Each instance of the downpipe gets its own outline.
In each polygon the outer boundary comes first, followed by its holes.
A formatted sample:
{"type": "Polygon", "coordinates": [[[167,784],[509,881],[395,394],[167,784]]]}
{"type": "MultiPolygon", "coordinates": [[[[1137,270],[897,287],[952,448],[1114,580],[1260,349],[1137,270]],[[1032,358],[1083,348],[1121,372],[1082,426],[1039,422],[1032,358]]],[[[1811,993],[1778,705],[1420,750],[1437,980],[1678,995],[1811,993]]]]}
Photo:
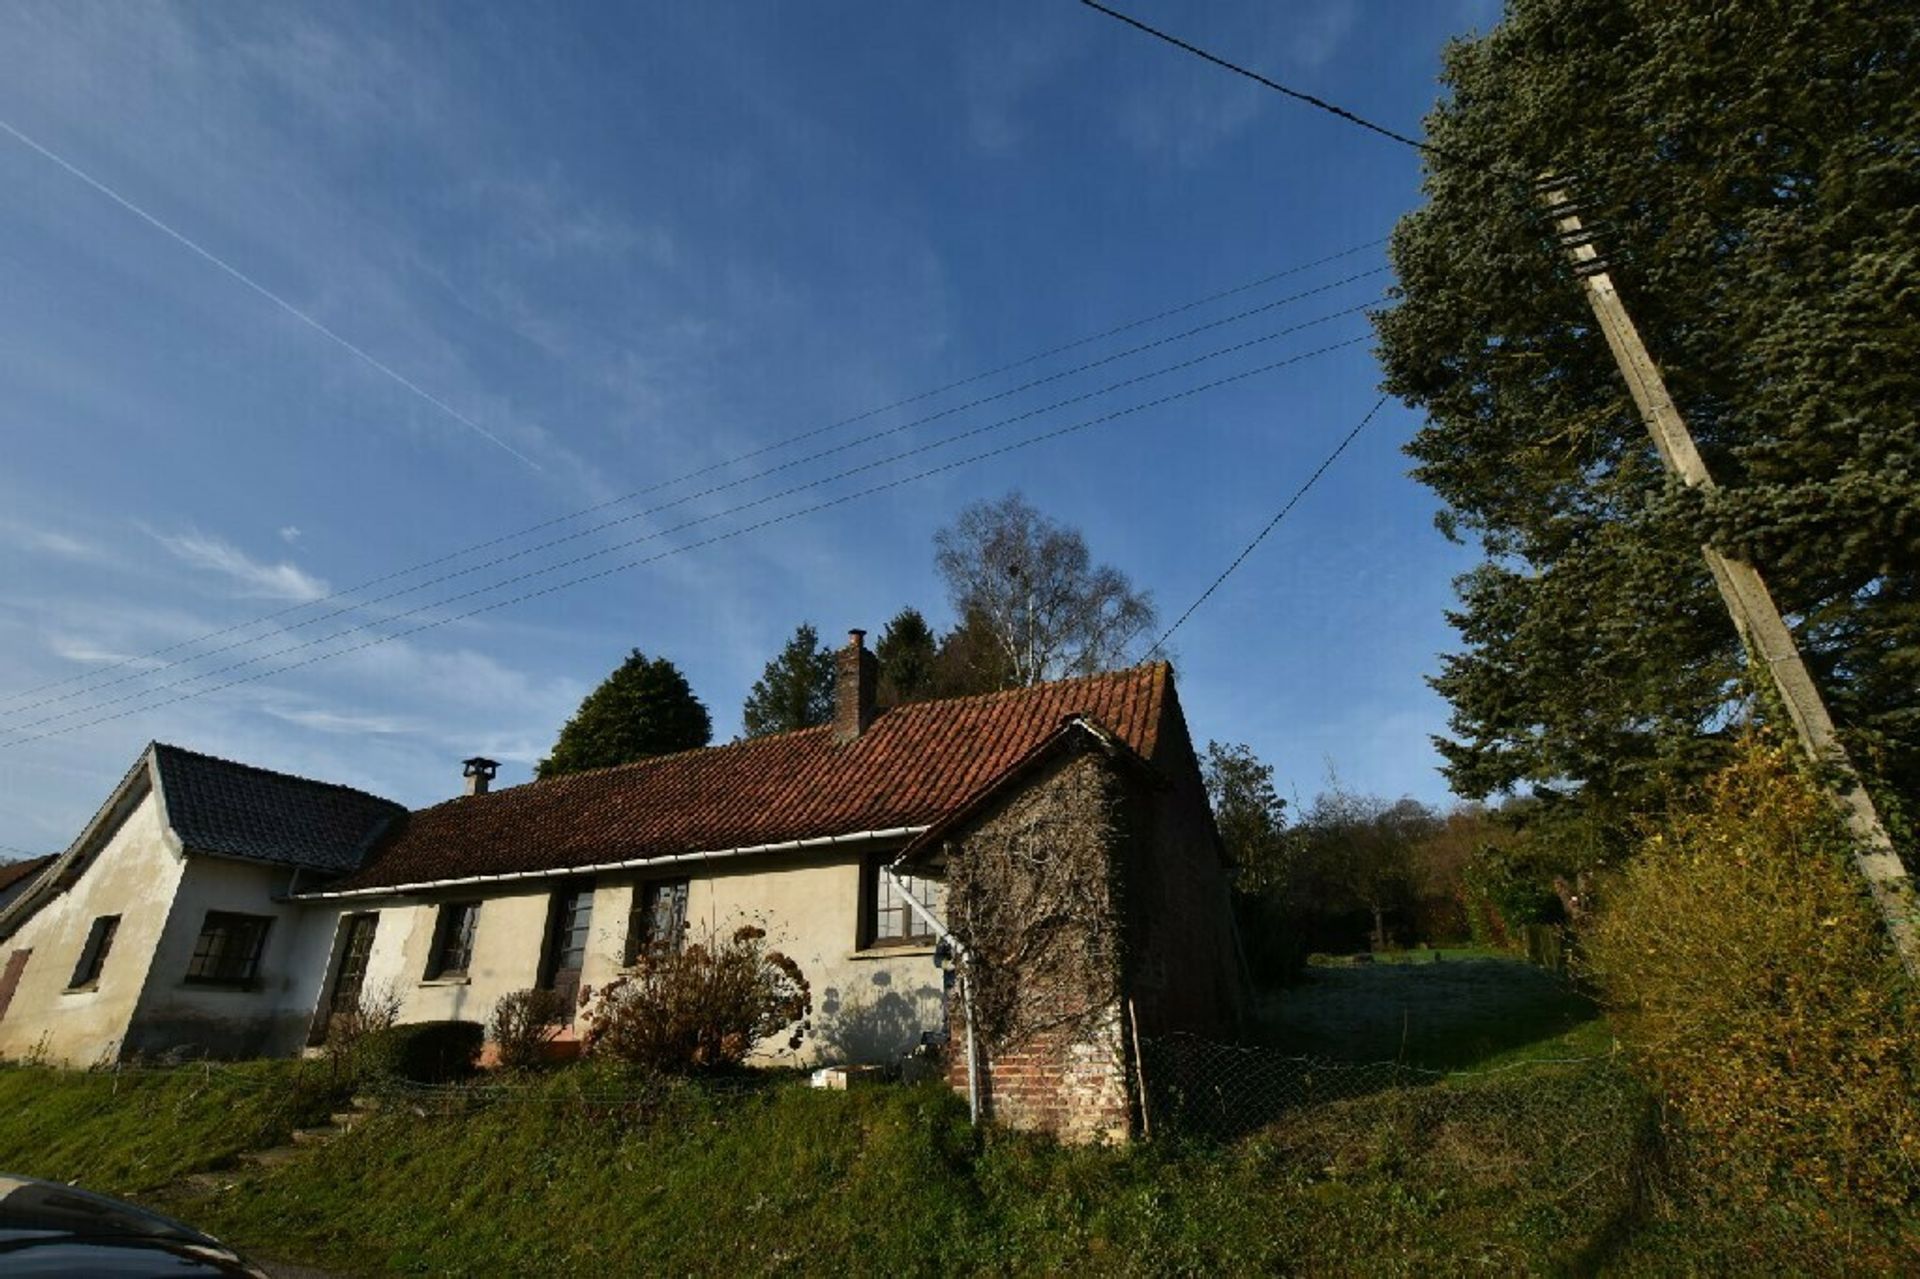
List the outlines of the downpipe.
{"type": "Polygon", "coordinates": [[[956,957],[965,1024],[965,1059],[967,1075],[970,1123],[977,1127],[980,1122],[980,1102],[974,1007],[969,973],[972,966],[972,953],[911,893],[898,873],[890,866],[882,866],[882,870],[911,911],[930,927],[941,942],[948,946],[956,957]]]}

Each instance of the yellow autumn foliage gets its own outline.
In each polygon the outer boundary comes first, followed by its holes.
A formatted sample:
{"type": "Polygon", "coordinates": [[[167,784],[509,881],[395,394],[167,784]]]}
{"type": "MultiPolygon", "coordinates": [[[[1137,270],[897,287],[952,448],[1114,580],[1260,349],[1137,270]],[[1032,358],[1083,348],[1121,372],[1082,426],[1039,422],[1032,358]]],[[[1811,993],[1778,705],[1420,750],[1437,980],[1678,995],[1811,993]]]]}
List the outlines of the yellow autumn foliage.
{"type": "Polygon", "coordinates": [[[1857,1271],[1911,1272],[1920,1258],[1920,1091],[1920,1014],[1849,860],[1846,839],[1825,799],[1780,748],[1756,739],[1695,798],[1646,834],[1638,854],[1605,888],[1599,913],[1582,937],[1585,962],[1604,993],[1622,1040],[1662,1097],[1677,1164],[1696,1205],[1710,1205],[1763,1268],[1782,1262],[1783,1243],[1813,1272],[1835,1263],[1857,1271]]]}

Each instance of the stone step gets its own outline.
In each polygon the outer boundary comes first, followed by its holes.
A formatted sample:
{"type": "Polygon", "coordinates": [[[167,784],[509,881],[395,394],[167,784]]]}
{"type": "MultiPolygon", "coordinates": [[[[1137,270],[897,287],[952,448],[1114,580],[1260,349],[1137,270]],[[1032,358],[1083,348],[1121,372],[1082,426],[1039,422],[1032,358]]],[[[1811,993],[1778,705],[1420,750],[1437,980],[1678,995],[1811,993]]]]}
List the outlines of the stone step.
{"type": "Polygon", "coordinates": [[[283,1146],[263,1150],[243,1152],[238,1157],[239,1162],[255,1167],[268,1168],[280,1166],[301,1156],[305,1153],[296,1146],[283,1146]]]}
{"type": "Polygon", "coordinates": [[[336,1128],[330,1126],[299,1129],[294,1130],[291,1135],[295,1146],[316,1145],[324,1145],[341,1134],[336,1128]]]}
{"type": "Polygon", "coordinates": [[[356,1110],[372,1112],[382,1109],[383,1101],[378,1095],[361,1094],[351,1097],[351,1104],[356,1110]]]}
{"type": "Polygon", "coordinates": [[[349,1130],[358,1124],[364,1122],[372,1117],[372,1112],[366,1110],[357,1109],[330,1114],[330,1120],[334,1126],[343,1130],[349,1130]]]}

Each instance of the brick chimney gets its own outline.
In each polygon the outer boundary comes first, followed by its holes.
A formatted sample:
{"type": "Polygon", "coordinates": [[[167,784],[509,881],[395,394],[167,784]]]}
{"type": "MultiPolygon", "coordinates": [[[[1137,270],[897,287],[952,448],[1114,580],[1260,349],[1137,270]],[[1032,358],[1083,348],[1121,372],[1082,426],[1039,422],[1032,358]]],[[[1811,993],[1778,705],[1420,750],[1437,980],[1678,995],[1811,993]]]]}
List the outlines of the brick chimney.
{"type": "Polygon", "coordinates": [[[463,775],[466,779],[465,795],[474,796],[487,794],[498,767],[497,761],[477,756],[463,761],[463,775]]]}
{"type": "Polygon", "coordinates": [[[854,629],[849,631],[849,642],[837,655],[833,734],[836,744],[846,744],[859,738],[871,724],[875,716],[878,663],[876,657],[864,647],[864,630],[854,629]]]}

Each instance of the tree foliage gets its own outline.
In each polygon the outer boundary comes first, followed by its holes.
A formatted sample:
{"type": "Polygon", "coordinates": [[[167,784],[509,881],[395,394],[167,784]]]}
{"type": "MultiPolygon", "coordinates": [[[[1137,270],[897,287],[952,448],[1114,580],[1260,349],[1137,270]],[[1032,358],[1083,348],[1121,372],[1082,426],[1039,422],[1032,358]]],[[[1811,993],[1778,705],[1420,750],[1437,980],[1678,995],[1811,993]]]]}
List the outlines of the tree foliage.
{"type": "Polygon", "coordinates": [[[1477,796],[1522,785],[1576,783],[1597,803],[1650,804],[1670,774],[1699,775],[1726,757],[1724,725],[1740,697],[1740,648],[1697,550],[1707,541],[1762,567],[1859,752],[1908,793],[1920,779],[1920,368],[1920,12],[1910,0],[1871,5],[1727,4],[1719,0],[1510,0],[1506,20],[1483,38],[1454,44],[1444,58],[1449,97],[1429,118],[1428,204],[1401,220],[1391,244],[1402,300],[1377,319],[1389,388],[1429,416],[1409,448],[1420,478],[1444,499],[1443,530],[1480,543],[1487,560],[1459,581],[1462,646],[1434,681],[1453,707],[1445,770],[1458,792],[1477,796]],[[1700,495],[1669,482],[1525,178],[1544,171],[1575,175],[1588,220],[1604,219],[1604,248],[1625,299],[1722,488],[1700,495]]]}
{"type": "Polygon", "coordinates": [[[1132,642],[1153,624],[1155,614],[1149,595],[1134,589],[1126,575],[1110,565],[1095,565],[1081,533],[1051,521],[1016,492],[995,501],[974,502],[963,509],[952,526],[936,534],[936,564],[946,584],[955,614],[990,638],[1012,686],[1024,686],[1075,674],[1088,674],[1122,665],[1132,642]]]}
{"type": "Polygon", "coordinates": [[[834,708],[835,654],[820,643],[816,629],[809,623],[801,623],[778,656],[768,663],[761,678],[754,683],[742,709],[746,735],[752,737],[816,726],[831,721],[834,708]]]}
{"type": "Polygon", "coordinates": [[[1248,745],[1209,741],[1201,768],[1219,832],[1237,869],[1236,886],[1243,893],[1258,894],[1283,883],[1287,872],[1288,851],[1285,806],[1273,783],[1274,766],[1259,759],[1248,745]]]}
{"type": "Polygon", "coordinates": [[[879,669],[878,702],[883,705],[901,705],[938,695],[939,640],[921,613],[909,605],[888,622],[875,646],[875,655],[879,669]]]}
{"type": "Polygon", "coordinates": [[[584,701],[560,733],[552,752],[536,766],[536,776],[542,778],[632,762],[643,758],[706,746],[711,740],[711,718],[676,665],[663,658],[649,659],[636,648],[584,701]]]}

